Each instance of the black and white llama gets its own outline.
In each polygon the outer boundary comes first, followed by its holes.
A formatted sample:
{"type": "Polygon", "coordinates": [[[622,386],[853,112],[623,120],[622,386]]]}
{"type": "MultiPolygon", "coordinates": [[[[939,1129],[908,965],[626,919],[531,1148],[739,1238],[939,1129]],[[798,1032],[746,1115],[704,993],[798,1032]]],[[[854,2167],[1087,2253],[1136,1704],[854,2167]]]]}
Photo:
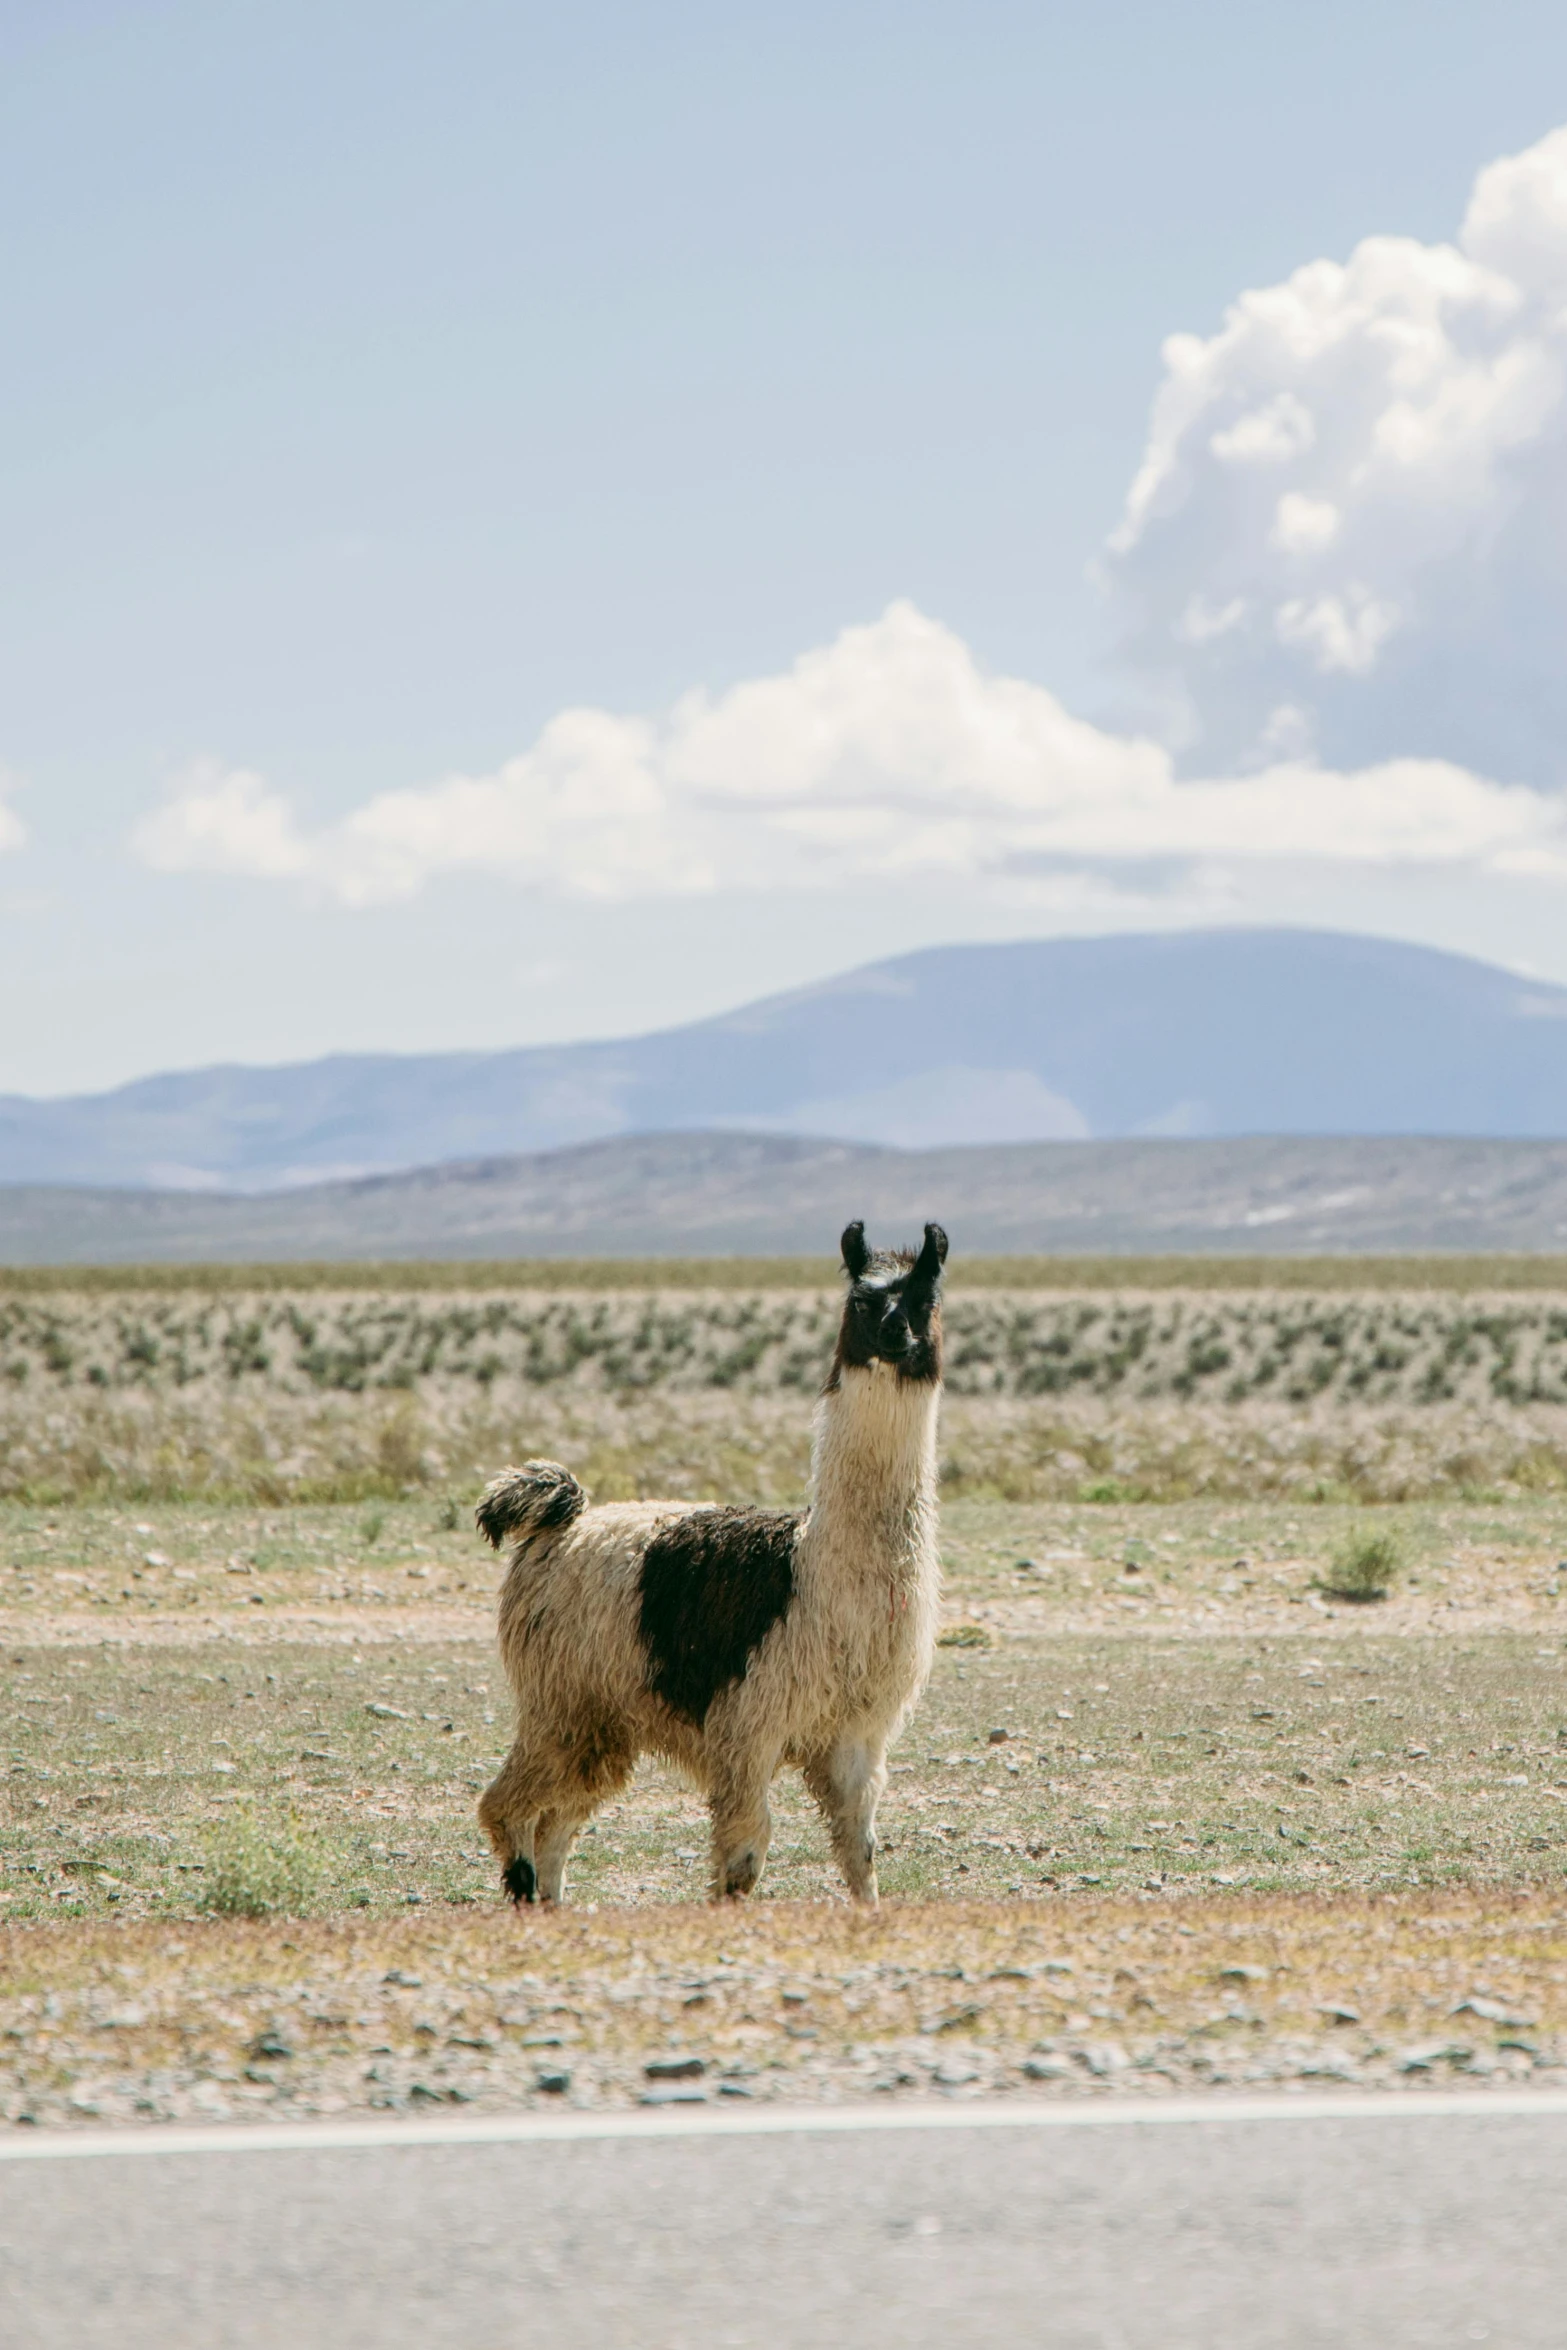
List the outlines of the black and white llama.
{"type": "Polygon", "coordinates": [[[478,1809],[514,1901],[560,1900],[569,1847],[591,1814],[627,1780],[640,1754],[654,1752],[678,1764],[706,1790],[712,1814],[712,1887],[715,1898],[747,1894],[761,1877],[771,1833],[768,1789],[780,1767],[798,1767],[824,1815],[851,1895],[877,1899],[875,1813],[886,1782],[885,1754],[929,1678],[939,1613],[935,1446],[942,1357],[939,1293],[947,1236],[929,1223],[919,1252],[872,1253],[858,1221],[841,1236],[848,1291],[830,1373],[816,1411],[809,1499],[804,1513],[660,1501],[595,1506],[566,1467],[544,1460],[504,1471],[487,1486],[475,1514],[481,1532],[512,1550],[499,1601],[499,1649],[518,1704],[515,1743],[478,1809]]]}

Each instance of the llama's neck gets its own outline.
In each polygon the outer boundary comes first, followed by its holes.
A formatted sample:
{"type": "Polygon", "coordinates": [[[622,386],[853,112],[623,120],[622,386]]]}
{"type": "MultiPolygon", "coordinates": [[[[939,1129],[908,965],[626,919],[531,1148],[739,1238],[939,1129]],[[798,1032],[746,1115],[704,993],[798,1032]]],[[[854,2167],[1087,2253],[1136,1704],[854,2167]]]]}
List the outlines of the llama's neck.
{"type": "Polygon", "coordinates": [[[810,1511],[812,1531],[846,1562],[862,1563],[867,1572],[901,1580],[934,1563],[936,1534],[936,1433],[940,1391],[937,1383],[902,1380],[891,1367],[880,1364],[845,1369],[819,1404],[814,1431],[810,1511]]]}

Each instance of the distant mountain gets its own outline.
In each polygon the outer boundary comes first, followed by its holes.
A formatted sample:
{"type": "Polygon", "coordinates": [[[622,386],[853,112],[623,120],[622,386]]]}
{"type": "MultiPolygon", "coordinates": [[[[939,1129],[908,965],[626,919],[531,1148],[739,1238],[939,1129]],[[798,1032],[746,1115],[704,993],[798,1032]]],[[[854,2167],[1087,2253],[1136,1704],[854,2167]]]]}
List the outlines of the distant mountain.
{"type": "Polygon", "coordinates": [[[528,1157],[502,1158],[264,1194],[223,1195],[57,1187],[0,1187],[0,1264],[599,1255],[813,1254],[829,1267],[842,1224],[863,1215],[877,1239],[912,1238],[932,1215],[950,1226],[956,1260],[977,1252],[1135,1253],[1172,1251],[1297,1253],[1420,1250],[1567,1252],[1567,1143],[1427,1138],[1128,1140],[986,1146],[915,1153],[798,1138],[707,1133],[621,1138],[528,1157]]]}
{"type": "Polygon", "coordinates": [[[1271,1134],[1567,1135],[1567,988],[1529,981],[1470,959],[1382,940],[1330,933],[1226,930],[928,949],[697,1023],[633,1039],[482,1054],[344,1056],[274,1069],[228,1067],[151,1077],[101,1095],[54,1101],[0,1097],[0,1182],[262,1189],[338,1175],[544,1150],[619,1134],[727,1129],[839,1138],[905,1148],[1094,1137],[1271,1134]]]}

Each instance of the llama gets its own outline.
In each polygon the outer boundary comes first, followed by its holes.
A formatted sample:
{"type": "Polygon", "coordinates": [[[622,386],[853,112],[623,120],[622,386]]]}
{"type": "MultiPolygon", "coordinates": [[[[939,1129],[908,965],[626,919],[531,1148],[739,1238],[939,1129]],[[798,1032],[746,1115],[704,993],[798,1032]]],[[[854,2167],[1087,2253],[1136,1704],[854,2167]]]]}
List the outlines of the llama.
{"type": "Polygon", "coordinates": [[[515,1743],[478,1809],[514,1903],[561,1900],[568,1851],[583,1825],[648,1752],[670,1759],[707,1792],[712,1818],[712,1897],[747,1895],[761,1877],[772,1829],[768,1790],[780,1767],[798,1767],[823,1814],[851,1897],[877,1900],[875,1812],[886,1781],[885,1753],[928,1681],[939,1619],[935,1439],[941,1380],[940,1280],[948,1243],[940,1226],[927,1223],[921,1250],[873,1254],[857,1221],[840,1242],[849,1285],[833,1361],[815,1416],[809,1499],[805,1512],[653,1501],[595,1506],[566,1467],[541,1459],[501,1473],[483,1491],[475,1521],[493,1546],[513,1545],[499,1600],[499,1649],[518,1704],[515,1743]]]}

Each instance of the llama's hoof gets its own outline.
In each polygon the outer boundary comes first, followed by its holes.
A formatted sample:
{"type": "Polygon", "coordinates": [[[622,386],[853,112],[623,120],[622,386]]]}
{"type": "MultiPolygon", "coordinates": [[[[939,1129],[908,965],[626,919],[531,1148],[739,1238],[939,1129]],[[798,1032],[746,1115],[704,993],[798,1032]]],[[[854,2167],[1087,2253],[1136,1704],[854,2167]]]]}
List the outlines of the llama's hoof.
{"type": "Polygon", "coordinates": [[[537,1897],[537,1879],[533,1863],[524,1856],[518,1855],[503,1870],[503,1885],[506,1892],[516,1906],[532,1905],[537,1897]]]}
{"type": "Polygon", "coordinates": [[[724,1866],[721,1899],[738,1899],[749,1895],[758,1881],[761,1871],[760,1864],[755,1854],[747,1852],[735,1857],[724,1866]]]}

